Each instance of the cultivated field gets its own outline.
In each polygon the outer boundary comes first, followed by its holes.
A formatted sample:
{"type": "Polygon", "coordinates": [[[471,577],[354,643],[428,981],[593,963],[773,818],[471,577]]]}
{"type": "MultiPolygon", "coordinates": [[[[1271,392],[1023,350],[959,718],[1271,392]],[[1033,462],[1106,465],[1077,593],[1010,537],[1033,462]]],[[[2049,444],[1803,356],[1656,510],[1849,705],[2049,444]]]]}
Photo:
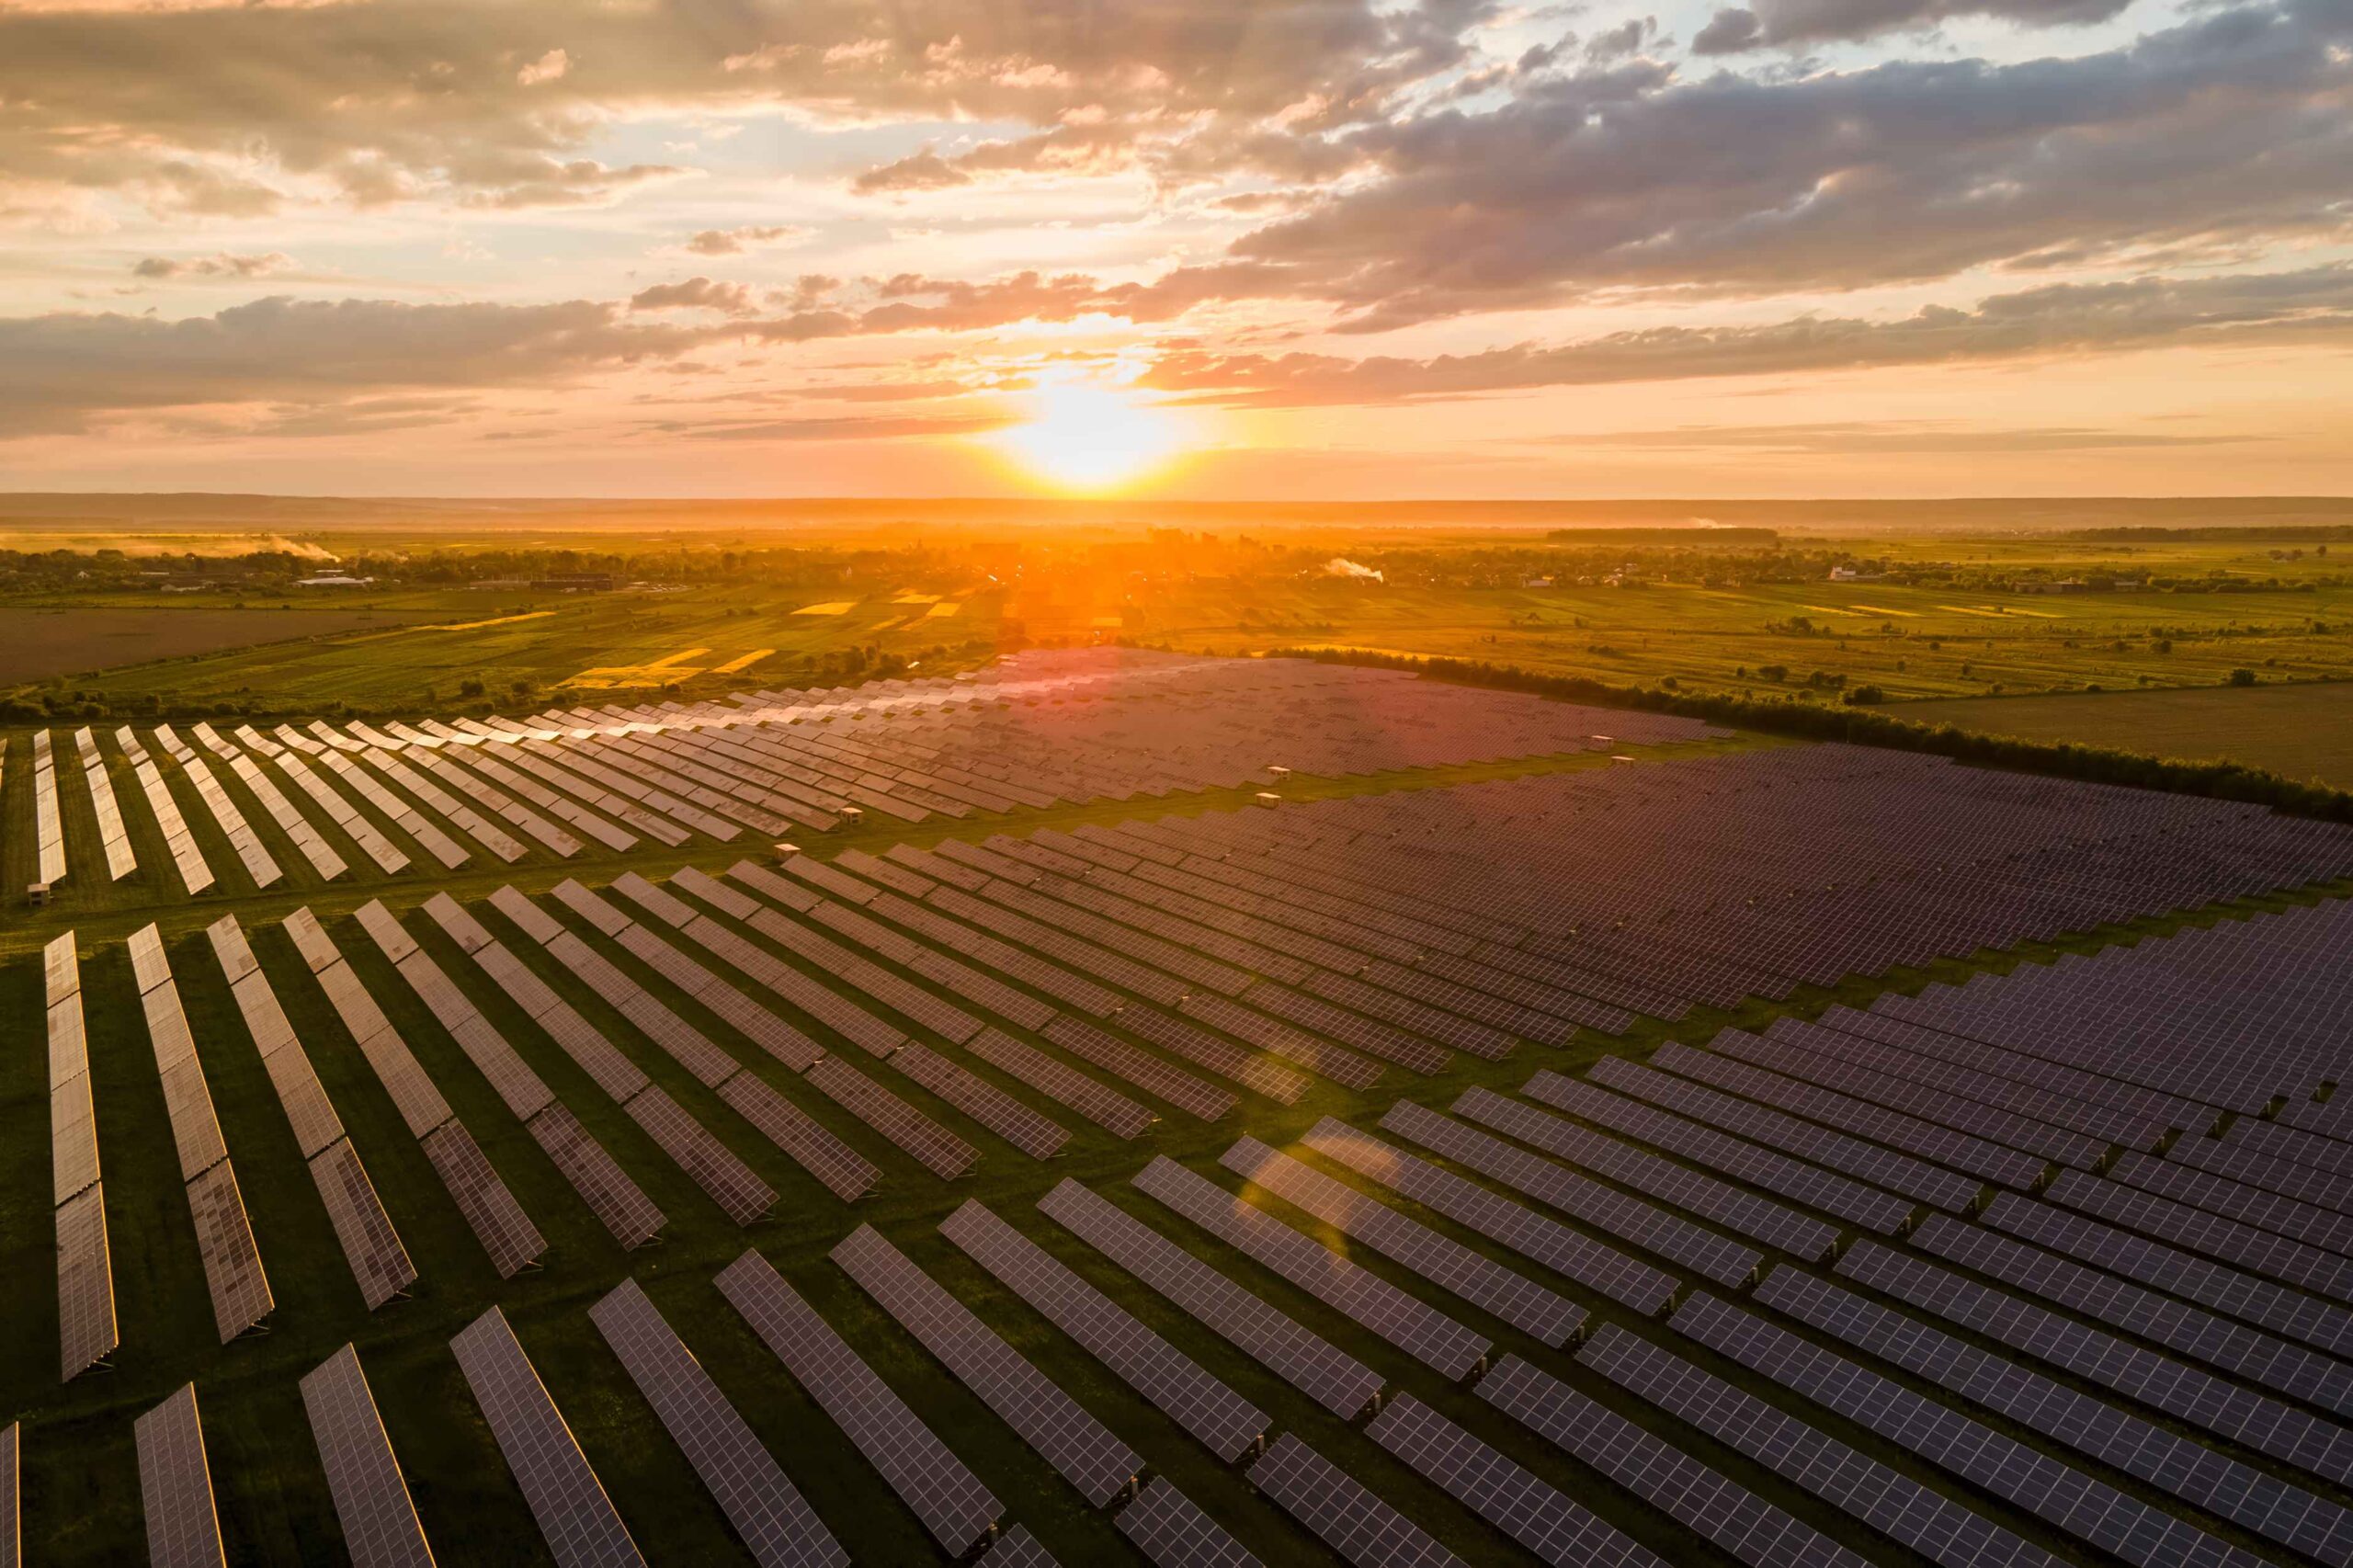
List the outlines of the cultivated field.
{"type": "Polygon", "coordinates": [[[167,605],[0,607],[0,688],[100,671],[250,650],[247,657],[261,661],[289,656],[282,644],[394,627],[426,612],[421,608],[365,608],[336,605],[301,608],[215,608],[167,605]]]}
{"type": "Polygon", "coordinates": [[[1898,710],[1904,717],[1984,733],[2044,741],[2065,741],[2171,757],[2236,761],[2293,778],[2353,790],[2353,685],[2318,684],[2251,689],[2219,688],[2090,694],[2075,697],[1925,702],[1898,710]]]}

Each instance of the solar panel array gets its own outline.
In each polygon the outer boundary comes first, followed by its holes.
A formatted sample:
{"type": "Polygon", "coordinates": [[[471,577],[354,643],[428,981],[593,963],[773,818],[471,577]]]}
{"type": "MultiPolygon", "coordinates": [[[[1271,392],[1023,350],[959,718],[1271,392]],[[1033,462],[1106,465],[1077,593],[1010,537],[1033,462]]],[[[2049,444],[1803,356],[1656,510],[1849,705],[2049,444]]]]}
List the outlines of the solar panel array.
{"type": "Polygon", "coordinates": [[[216,878],[156,764],[127,726],[116,731],[116,740],[132,762],[134,775],[160,829],[184,892],[192,897],[212,888],[216,878]]]}
{"type": "Polygon", "coordinates": [[[914,1335],[1094,1506],[1101,1508],[1130,1488],[1143,1464],[1135,1453],[877,1232],[863,1224],[830,1254],[835,1261],[903,1327],[914,1335]]]}
{"type": "Polygon", "coordinates": [[[221,1568],[226,1560],[218,1523],[195,1387],[191,1382],[137,1418],[133,1425],[149,1557],[153,1568],[221,1568]]]}
{"type": "Polygon", "coordinates": [[[1156,1568],[1256,1568],[1259,1561],[1165,1477],[1155,1477],[1144,1486],[1135,1500],[1114,1518],[1120,1529],[1156,1568]]]}
{"type": "Polygon", "coordinates": [[[977,1200],[968,1200],[938,1227],[947,1237],[1223,1460],[1233,1462],[1256,1444],[1269,1427],[1267,1415],[977,1200]]]}
{"type": "Polygon", "coordinates": [[[1770,1502],[1514,1354],[1504,1358],[1473,1390],[1480,1399],[1754,1568],[1863,1568],[1864,1560],[1770,1502]]]}
{"type": "Polygon", "coordinates": [[[2060,1561],[2010,1531],[1665,1349],[1612,1325],[1581,1351],[1579,1360],[1621,1386],[1930,1560],[1952,1565],[2015,1564],[2043,1568],[2060,1561]]]}
{"type": "Polygon", "coordinates": [[[68,868],[56,779],[55,760],[51,732],[45,729],[36,730],[32,737],[34,807],[35,811],[37,881],[51,886],[66,879],[68,868]]]}
{"type": "Polygon", "coordinates": [[[564,1568],[629,1568],[644,1561],[528,1357],[499,1310],[494,1306],[450,1341],[450,1348],[553,1557],[564,1568]]]}
{"type": "Polygon", "coordinates": [[[142,1006],[180,1161],[181,1173],[221,1343],[225,1344],[268,1316],[274,1302],[236,1178],[221,1133],[203,1070],[157,930],[152,923],[132,935],[130,946],[142,1006]]]}
{"type": "Polygon", "coordinates": [[[1461,1561],[1399,1512],[1292,1433],[1285,1433],[1247,1471],[1254,1485],[1346,1560],[1360,1568],[1446,1568],[1461,1561]]]}
{"type": "Polygon", "coordinates": [[[502,1278],[509,1278],[535,1260],[545,1250],[545,1241],[327,933],[308,908],[288,916],[283,926],[369,1067],[391,1097],[502,1278]]]}
{"type": "Polygon", "coordinates": [[[2137,1500],[2086,1473],[1756,1316],[1705,1294],[1692,1297],[1675,1312],[1674,1327],[1739,1363],[2049,1523],[2092,1546],[2141,1566],[2194,1562],[2254,1565],[2261,1559],[2208,1536],[2189,1522],[2137,1500]]]}
{"type": "Polygon", "coordinates": [[[84,727],[72,734],[67,747],[80,759],[100,831],[101,846],[110,881],[119,881],[138,869],[137,858],[106,765],[89,728],[84,727]]]}
{"type": "Polygon", "coordinates": [[[1590,1564],[1595,1568],[1649,1568],[1662,1560],[1551,1485],[1410,1394],[1399,1394],[1366,1428],[1368,1436],[1549,1564],[1590,1564]]]}
{"type": "Polygon", "coordinates": [[[404,1291],[418,1275],[319,1079],[233,915],[223,916],[208,928],[208,935],[317,1188],[367,1307],[373,1311],[404,1291]]]}
{"type": "MultiPolygon", "coordinates": [[[[532,1065],[550,1040],[740,1224],[775,1204],[714,1116],[738,1115],[847,1199],[881,1173],[826,1127],[845,1111],[938,1177],[960,1176],[997,1142],[1077,1168],[1017,1224],[968,1201],[939,1231],[1009,1294],[983,1301],[862,1226],[832,1254],[862,1290],[1156,1564],[1255,1562],[1206,1501],[1260,1551],[1294,1525],[1353,1562],[1452,1562],[1449,1550],[1647,1565],[1690,1532],[1757,1568],[1890,1560],[2033,1564],[2095,1554],[2148,1566],[2353,1557],[2353,1115],[2344,1110],[2343,904],[2297,907],[1677,1044],[1422,1105],[1418,1077],[1794,988],[2325,879],[2353,868],[2345,832],[2209,802],[1978,773],[1928,758],[1818,746],[1127,822],[735,865],[492,900],[544,953],[515,952],[447,892],[426,903],[438,928],[547,1039],[518,1035],[379,903],[357,912],[372,942],[618,1239],[652,1237],[663,1216],[532,1065]],[[1290,1526],[1234,1492],[1158,1478],[1154,1444],[1175,1440],[1240,1467],[1290,1526]],[[1293,1144],[1191,1138],[1247,1098],[1331,1112],[1281,1123],[1293,1144]],[[1080,1405],[1057,1381],[1073,1344],[1124,1386],[1080,1405]],[[1283,1419],[1300,1395],[1361,1432],[1306,1442],[1283,1419]],[[1157,1126],[1184,1158],[1099,1165],[1157,1126]],[[815,1119],[747,1043],[839,1108],[815,1119]],[[605,1006],[695,1081],[644,1055],[595,1006],[605,1006]],[[1404,1085],[1384,1114],[1355,1096],[1404,1085]]],[[[835,826],[847,807],[902,824],[1258,781],[1270,756],[1304,768],[1615,744],[1567,726],[1632,723],[1558,706],[1398,699],[1419,730],[1382,739],[1340,711],[1375,688],[1346,676],[1119,653],[1040,657],[972,681],[478,720],[153,734],[198,794],[299,882],[473,858],[554,860],[835,826]]],[[[1011,1565],[1052,1557],[767,1261],[750,1253],[720,1276],[722,1292],[952,1557],[1011,1565]]],[[[590,1311],[622,1370],[757,1561],[845,1562],[843,1548],[642,1290],[626,1281],[590,1311]]],[[[232,917],[210,938],[279,1106],[370,1308],[415,1274],[279,996],[232,917]]],[[[303,910],[287,934],[504,1275],[545,1244],[326,931],[303,910]]],[[[559,1561],[636,1562],[636,1548],[511,1333],[485,1318],[452,1346],[559,1561]]],[[[46,975],[63,1371],[114,1342],[89,1075],[71,937],[46,975]]],[[[384,1427],[350,1348],[304,1380],[305,1407],[355,1561],[430,1561],[384,1427]]],[[[207,1269],[253,1239],[157,929],[130,951],[207,1269]]],[[[97,810],[104,766],[85,731],[73,739],[97,810]]]]}
{"type": "Polygon", "coordinates": [[[1224,1167],[1355,1242],[1358,1242],[1545,1344],[1557,1348],[1579,1336],[1586,1321],[1584,1311],[1537,1282],[1254,1139],[1245,1137],[1220,1158],[1224,1167]]]}
{"type": "Polygon", "coordinates": [[[71,930],[51,940],[42,950],[52,1159],[52,1205],[56,1241],[61,1378],[67,1381],[113,1353],[119,1339],[75,937],[71,930]]]}
{"type": "Polygon", "coordinates": [[[634,1280],[627,1280],[591,1308],[591,1317],[665,1426],[687,1457],[755,1560],[767,1568],[849,1563],[848,1557],[634,1280]]]}
{"type": "MultiPolygon", "coordinates": [[[[666,1221],[660,1210],[470,999],[409,936],[380,901],[372,901],[357,913],[363,928],[539,1144],[619,1244],[629,1250],[654,1239],[666,1221]]],[[[756,1179],[745,1171],[744,1177],[756,1187],[756,1179]]]]}
{"type": "Polygon", "coordinates": [[[951,1557],[961,1557],[991,1531],[1004,1510],[994,1495],[757,1252],[747,1252],[716,1277],[714,1283],[724,1297],[951,1557]]]}
{"type": "Polygon", "coordinates": [[[427,1568],[435,1562],[354,1346],[348,1344],[301,1380],[301,1391],[312,1431],[327,1480],[347,1549],[356,1568],[427,1568]]]}
{"type": "Polygon", "coordinates": [[[1354,1264],[1235,1195],[1162,1156],[1132,1178],[1132,1185],[1202,1230],[1449,1378],[1465,1379],[1482,1365],[1492,1342],[1373,1273],[1354,1264]]]}
{"type": "Polygon", "coordinates": [[[1384,1380],[1359,1361],[1299,1324],[1294,1319],[1099,1195],[1067,1179],[1040,1199],[1039,1209],[1189,1317],[1221,1336],[1344,1420],[1360,1415],[1379,1395],[1384,1380]]]}
{"type": "MultiPolygon", "coordinates": [[[[1327,1117],[1310,1129],[1301,1141],[1307,1147],[1583,1285],[1647,1315],[1663,1311],[1679,1289],[1676,1278],[1496,1193],[1327,1117]]],[[[1414,1120],[1409,1102],[1400,1102],[1392,1111],[1408,1110],[1405,1120],[1414,1120]]]]}

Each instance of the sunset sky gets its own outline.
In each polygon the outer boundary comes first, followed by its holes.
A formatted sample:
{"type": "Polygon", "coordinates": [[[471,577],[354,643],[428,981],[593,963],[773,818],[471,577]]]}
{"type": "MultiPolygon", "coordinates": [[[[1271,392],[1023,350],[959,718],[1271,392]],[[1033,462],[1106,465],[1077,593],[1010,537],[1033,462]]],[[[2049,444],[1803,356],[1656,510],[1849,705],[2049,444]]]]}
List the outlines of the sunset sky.
{"type": "Polygon", "coordinates": [[[2346,493],[2353,476],[2353,0],[1778,0],[1512,5],[1472,0],[490,0],[269,6],[0,0],[0,487],[470,494],[971,494],[1108,489],[1210,497],[2346,493]]]}

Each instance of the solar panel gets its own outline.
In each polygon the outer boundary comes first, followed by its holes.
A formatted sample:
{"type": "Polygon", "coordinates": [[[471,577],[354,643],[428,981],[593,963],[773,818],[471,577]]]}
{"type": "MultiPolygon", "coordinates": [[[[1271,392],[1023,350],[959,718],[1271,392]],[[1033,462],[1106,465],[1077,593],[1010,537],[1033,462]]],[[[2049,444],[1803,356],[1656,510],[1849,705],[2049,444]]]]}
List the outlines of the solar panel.
{"type": "Polygon", "coordinates": [[[69,1380],[112,1354],[119,1342],[102,1184],[93,1184],[57,1208],[55,1211],[62,1381],[69,1380]]]}
{"type": "Polygon", "coordinates": [[[641,1554],[529,1360],[498,1309],[494,1306],[451,1340],[451,1349],[555,1560],[565,1568],[621,1568],[643,1562],[641,1554]]]}
{"type": "Polygon", "coordinates": [[[661,1211],[569,1110],[558,1101],[528,1121],[527,1129],[624,1251],[640,1245],[656,1236],[666,1221],[661,1211]]]}
{"type": "Polygon", "coordinates": [[[1458,1557],[1292,1433],[1285,1433],[1246,1472],[1258,1490],[1357,1568],[1441,1568],[1461,1563],[1458,1557]]]}
{"type": "Polygon", "coordinates": [[[2353,1315],[2342,1307],[2114,1228],[2096,1223],[2062,1209],[2004,1193],[1980,1217],[1987,1225],[2339,1356],[2353,1354],[2353,1315]]]}
{"type": "Polygon", "coordinates": [[[371,1311],[402,1293],[418,1276],[355,1150],[347,1139],[341,1138],[310,1161],[310,1170],[367,1307],[371,1311]]]}
{"type": "Polygon", "coordinates": [[[1225,1339],[1345,1420],[1359,1415],[1379,1393],[1383,1381],[1380,1375],[1298,1324],[1295,1320],[1096,1193],[1066,1178],[1040,1201],[1038,1208],[1196,1321],[1225,1339]]]}
{"type": "Polygon", "coordinates": [[[1085,1021],[1066,1016],[1054,1019],[1040,1033],[1049,1041],[1203,1120],[1218,1120],[1233,1109],[1237,1101],[1233,1095],[1171,1065],[1085,1021]]]}
{"type": "Polygon", "coordinates": [[[509,1278],[536,1259],[547,1244],[464,1127],[453,1119],[426,1134],[421,1141],[424,1150],[502,1278],[509,1278]]]}
{"type": "MultiPolygon", "coordinates": [[[[184,1181],[193,1179],[227,1157],[199,1061],[191,1054],[180,1057],[161,1070],[161,1085],[174,1135],[184,1181]]],[[[150,994],[167,995],[166,991],[150,994]]]]}
{"type": "Polygon", "coordinates": [[[1071,1108],[1121,1139],[1132,1139],[1149,1129],[1159,1118],[1146,1107],[991,1027],[966,1043],[966,1051],[1071,1108]]]}
{"type": "MultiPolygon", "coordinates": [[[[2338,1415],[2353,1415],[2353,1369],[2320,1353],[2223,1319],[2192,1306],[1984,1228],[1933,1219],[1914,1237],[1915,1245],[2099,1322],[2338,1415]]],[[[2298,1460],[2303,1468],[2326,1471],[2318,1456],[2298,1460]]],[[[2258,1433],[2272,1425],[2268,1421],[2253,1424],[2258,1433]]]]}
{"type": "Polygon", "coordinates": [[[994,1528],[1003,1507],[987,1489],[756,1251],[747,1251],[714,1278],[716,1287],[951,1557],[961,1557],[994,1528]]]}
{"type": "Polygon", "coordinates": [[[43,948],[43,966],[46,1006],[54,1006],[80,991],[78,959],[74,933],[69,931],[49,941],[43,948]]]}
{"type": "Polygon", "coordinates": [[[1699,1293],[1679,1307],[1671,1321],[1677,1329],[1749,1368],[2098,1548],[2145,1568],[2192,1562],[2240,1563],[2251,1568],[2261,1560],[2211,1539],[2187,1522],[2157,1510],[1944,1405],[1712,1296],[1699,1293]]]}
{"type": "Polygon", "coordinates": [[[1584,1311],[1524,1275],[1515,1272],[1251,1137],[1232,1145],[1220,1161],[1225,1167],[1339,1232],[1556,1348],[1580,1335],[1586,1317],[1584,1311]]]}
{"type": "Polygon", "coordinates": [[[226,1344],[269,1314],[274,1303],[231,1163],[224,1158],[187,1184],[187,1197],[196,1232],[221,1343],[226,1344]]]}
{"type": "MultiPolygon", "coordinates": [[[[60,1205],[99,1180],[101,1175],[96,1135],[95,1111],[87,1072],[77,1072],[51,1094],[53,1204],[60,1205]]],[[[57,1012],[79,1012],[71,1003],[57,1012]]]]}
{"type": "Polygon", "coordinates": [[[1267,1415],[977,1200],[969,1200],[938,1227],[942,1233],[1222,1460],[1232,1463],[1258,1442],[1271,1424],[1267,1415]]]}
{"type": "Polygon", "coordinates": [[[1776,1270],[1759,1290],[1758,1300],[1775,1310],[1834,1334],[1840,1344],[1860,1348],[2210,1512],[2309,1555],[2333,1562],[2353,1561],[2353,1515],[2285,1483],[1940,1332],[1901,1313],[1793,1270],[1776,1270]]]}
{"type": "Polygon", "coordinates": [[[1474,1389],[1478,1397],[1754,1568],[1865,1568],[1863,1559],[1710,1467],[1515,1356],[1506,1356],[1474,1389]]]}
{"type": "MultiPolygon", "coordinates": [[[[142,996],[171,980],[171,972],[157,926],[151,923],[132,933],[126,942],[138,992],[142,996]]],[[[56,983],[52,978],[51,984],[53,990],[56,983]]]]}
{"type": "Polygon", "coordinates": [[[738,1225],[748,1225],[764,1216],[775,1202],[777,1194],[715,1136],[659,1087],[648,1084],[626,1102],[624,1109],[738,1225]]]}
{"type": "Polygon", "coordinates": [[[1398,1394],[1365,1429],[1368,1436],[1546,1562],[1566,1568],[1573,1564],[1601,1568],[1665,1568],[1659,1558],[1549,1484],[1406,1392],[1398,1394]]]}
{"type": "Polygon", "coordinates": [[[753,1556],[765,1568],[815,1568],[849,1563],[849,1558],[635,1281],[626,1280],[590,1309],[590,1317],[706,1485],[753,1556]]]}
{"type": "MultiPolygon", "coordinates": [[[[1416,1104],[1402,1100],[1391,1108],[1380,1125],[1519,1193],[1711,1279],[1737,1287],[1751,1279],[1762,1257],[1756,1251],[1416,1104]]],[[[1680,1282],[1606,1246],[1587,1256],[1588,1242],[1574,1245],[1554,1234],[1575,1235],[1541,1216],[1384,1144],[1351,1155],[1336,1142],[1326,1152],[1382,1180],[1382,1170],[1395,1169],[1399,1189],[1645,1313],[1662,1309],[1680,1282]]]]}
{"type": "Polygon", "coordinates": [[[1491,1342],[1381,1278],[1347,1261],[1261,1210],[1162,1156],[1132,1178],[1132,1185],[1213,1235],[1451,1379],[1465,1378],[1482,1365],[1491,1342]]]}
{"type": "Polygon", "coordinates": [[[1115,1523],[1131,1542],[1157,1568],[1259,1568],[1259,1561],[1165,1477],[1155,1477],[1145,1485],[1136,1499],[1115,1517],[1115,1523]]]}
{"type": "Polygon", "coordinates": [[[1999,1563],[2044,1568],[2059,1561],[1991,1521],[1655,1345],[1611,1324],[1579,1354],[1580,1362],[1932,1561],[1961,1568],[1999,1563]]]}
{"type": "Polygon", "coordinates": [[[430,1568],[435,1562],[353,1346],[347,1345],[301,1380],[301,1392],[343,1533],[345,1546],[356,1568],[430,1568]]]}
{"type": "Polygon", "coordinates": [[[1057,1154],[1069,1139],[1067,1131],[1038,1111],[958,1064],[912,1040],[904,1045],[888,1059],[893,1067],[1033,1158],[1044,1160],[1057,1154]]]}
{"type": "Polygon", "coordinates": [[[195,1388],[192,1382],[135,1419],[134,1431],[150,1562],[155,1568],[216,1568],[226,1561],[216,1516],[195,1388]]]}
{"type": "Polygon", "coordinates": [[[13,1422],[4,1430],[0,1430],[0,1568],[17,1568],[21,1548],[19,1469],[20,1422],[13,1422]]]}
{"type": "MultiPolygon", "coordinates": [[[[1827,1257],[1840,1238],[1837,1228],[1705,1174],[1593,1131],[1562,1118],[1475,1087],[1457,1099],[1453,1112],[1623,1186],[1803,1258],[1827,1257]]],[[[1660,1232],[1662,1238],[1709,1256],[1683,1232],[1660,1232]]],[[[1712,1278],[1733,1264],[1732,1255],[1713,1253],[1711,1268],[1699,1270],[1712,1278]]],[[[1751,1263],[1726,1283],[1738,1283],[1756,1266],[1756,1253],[1744,1248],[1751,1263]]],[[[1661,1245],[1661,1256],[1677,1256],[1661,1245]]]]}
{"type": "Polygon", "coordinates": [[[965,1174],[978,1158],[977,1152],[960,1138],[836,1057],[829,1057],[813,1065],[804,1079],[946,1181],[965,1174]]]}
{"type": "Polygon", "coordinates": [[[834,1261],[1097,1507],[1122,1494],[1143,1466],[1142,1460],[1100,1423],[869,1225],[861,1226],[831,1252],[834,1261]]]}
{"type": "Polygon", "coordinates": [[[718,1094],[749,1123],[844,1201],[856,1201],[874,1187],[880,1175],[875,1166],[764,1081],[746,1071],[733,1076],[719,1087],[718,1094]]]}
{"type": "Polygon", "coordinates": [[[1904,1199],[1668,1112],[1549,1072],[1538,1072],[1522,1089],[1532,1097],[1723,1175],[1889,1235],[1901,1233],[1908,1225],[1916,1206],[1904,1199]]]}

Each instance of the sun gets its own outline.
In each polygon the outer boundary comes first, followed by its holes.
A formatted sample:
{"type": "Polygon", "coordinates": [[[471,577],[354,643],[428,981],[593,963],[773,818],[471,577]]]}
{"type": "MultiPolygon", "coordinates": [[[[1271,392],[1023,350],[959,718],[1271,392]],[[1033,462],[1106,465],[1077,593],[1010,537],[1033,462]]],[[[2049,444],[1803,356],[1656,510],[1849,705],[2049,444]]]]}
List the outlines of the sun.
{"type": "Polygon", "coordinates": [[[1110,490],[1135,482],[1176,458],[1188,445],[1184,421],[1169,411],[1141,401],[1123,390],[1097,384],[1066,383],[1041,386],[1032,395],[1031,416],[990,437],[990,442],[1034,475],[1062,490],[1085,493],[1110,490]]]}

